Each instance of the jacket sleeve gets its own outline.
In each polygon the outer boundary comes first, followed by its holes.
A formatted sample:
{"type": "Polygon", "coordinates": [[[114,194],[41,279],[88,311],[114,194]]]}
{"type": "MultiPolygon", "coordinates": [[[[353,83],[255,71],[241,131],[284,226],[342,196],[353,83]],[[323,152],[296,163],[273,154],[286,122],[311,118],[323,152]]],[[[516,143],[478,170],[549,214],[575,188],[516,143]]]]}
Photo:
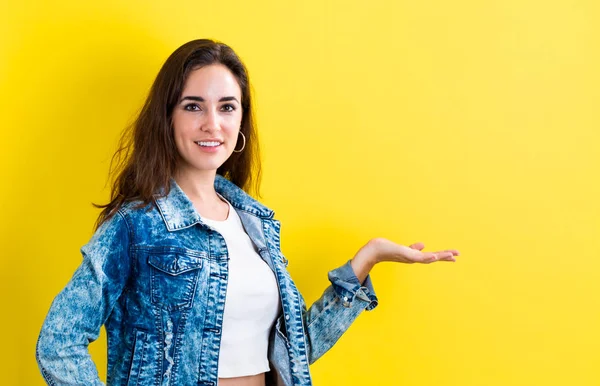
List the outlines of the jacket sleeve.
{"type": "Polygon", "coordinates": [[[54,298],[44,322],[36,345],[36,358],[43,377],[49,385],[103,385],[99,378],[97,370],[87,349],[89,344],[97,339],[101,328],[123,290],[130,272],[129,242],[130,236],[126,221],[121,213],[117,212],[114,216],[103,223],[94,234],[89,242],[81,248],[83,260],[64,289],[54,298]]]}
{"type": "Polygon", "coordinates": [[[363,310],[370,311],[377,306],[378,302],[369,274],[361,285],[352,268],[349,260],[346,264],[329,272],[328,277],[331,285],[327,287],[321,297],[313,303],[307,311],[303,296],[300,295],[302,306],[304,323],[309,355],[309,364],[313,363],[330,349],[350,326],[363,310]]]}

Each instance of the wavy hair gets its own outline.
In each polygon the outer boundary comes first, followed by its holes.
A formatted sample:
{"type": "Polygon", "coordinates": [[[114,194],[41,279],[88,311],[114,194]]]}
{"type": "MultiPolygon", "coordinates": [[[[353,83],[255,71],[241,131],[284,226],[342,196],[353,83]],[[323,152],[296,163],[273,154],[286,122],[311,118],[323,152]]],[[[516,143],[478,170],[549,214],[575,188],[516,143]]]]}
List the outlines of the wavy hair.
{"type": "Polygon", "coordinates": [[[208,39],[197,39],[184,44],[171,54],[161,68],[138,115],[132,124],[125,129],[121,135],[118,147],[111,160],[109,175],[111,187],[110,203],[102,205],[92,204],[102,210],[95,224],[95,229],[115,214],[124,203],[132,201],[142,201],[138,207],[144,207],[153,201],[153,196],[163,187],[165,196],[169,193],[170,181],[176,170],[178,159],[178,151],[175,144],[172,122],[172,113],[180,97],[190,72],[210,64],[221,64],[227,67],[235,77],[241,89],[242,119],[240,131],[246,136],[246,145],[242,153],[235,152],[217,169],[217,173],[226,178],[247,192],[253,191],[259,195],[261,171],[260,154],[247,69],[235,52],[226,44],[208,39]]]}

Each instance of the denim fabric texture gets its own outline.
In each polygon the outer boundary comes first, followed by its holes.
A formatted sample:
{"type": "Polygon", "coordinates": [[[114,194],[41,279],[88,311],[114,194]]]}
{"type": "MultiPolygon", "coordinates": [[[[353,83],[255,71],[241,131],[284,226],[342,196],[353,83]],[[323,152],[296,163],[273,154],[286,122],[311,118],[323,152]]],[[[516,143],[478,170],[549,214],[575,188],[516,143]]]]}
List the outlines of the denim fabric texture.
{"type": "MultiPolygon", "coordinates": [[[[172,179],[168,196],[157,194],[153,203],[141,209],[135,209],[136,202],[126,204],[111,218],[100,226],[87,244],[81,248],[83,260],[66,286],[54,299],[41,329],[36,348],[36,358],[45,381],[51,385],[103,385],[88,351],[88,345],[98,338],[102,324],[106,328],[108,344],[107,385],[217,385],[219,347],[228,276],[228,251],[223,236],[203,222],[191,201],[172,179]]],[[[277,281],[283,309],[270,332],[268,353],[271,369],[268,375],[268,385],[312,385],[309,366],[330,349],[363,310],[371,310],[377,306],[377,299],[369,275],[361,285],[348,262],[327,274],[331,284],[308,310],[286,267],[288,262],[280,250],[280,222],[273,218],[274,212],[257,201],[227,179],[217,174],[214,188],[232,204],[260,255],[273,272],[277,281]]]]}

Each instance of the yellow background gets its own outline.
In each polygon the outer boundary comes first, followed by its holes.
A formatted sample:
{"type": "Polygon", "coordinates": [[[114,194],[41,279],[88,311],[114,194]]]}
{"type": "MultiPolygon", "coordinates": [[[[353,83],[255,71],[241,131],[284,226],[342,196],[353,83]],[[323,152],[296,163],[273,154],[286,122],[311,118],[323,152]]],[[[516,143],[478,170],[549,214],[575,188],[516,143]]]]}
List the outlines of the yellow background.
{"type": "MultiPolygon", "coordinates": [[[[362,314],[334,348],[310,368],[316,385],[600,385],[600,216],[599,195],[600,9],[597,0],[319,1],[288,2],[280,1],[125,1],[82,2],[4,1],[0,6],[1,189],[0,194],[1,376],[3,385],[43,385],[34,357],[35,341],[51,301],[69,279],[80,261],[79,248],[89,240],[98,211],[89,203],[106,201],[108,164],[121,129],[133,119],[162,63],[172,51],[188,40],[207,36],[226,42],[236,50],[248,66],[255,93],[264,162],[262,201],[273,208],[282,223],[282,248],[295,281],[310,304],[328,284],[326,272],[346,262],[369,238],[381,236],[406,245],[422,240],[428,250],[455,248],[461,252],[457,262],[426,265],[381,264],[371,272],[380,303],[376,310],[362,314]]],[[[101,374],[105,376],[105,335],[90,347],[101,374]]]]}

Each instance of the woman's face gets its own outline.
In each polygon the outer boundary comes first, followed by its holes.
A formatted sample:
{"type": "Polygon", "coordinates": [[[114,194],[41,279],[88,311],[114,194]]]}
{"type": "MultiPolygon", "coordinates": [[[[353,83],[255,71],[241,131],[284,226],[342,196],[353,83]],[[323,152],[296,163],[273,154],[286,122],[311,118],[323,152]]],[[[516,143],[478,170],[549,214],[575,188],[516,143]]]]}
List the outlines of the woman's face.
{"type": "Polygon", "coordinates": [[[213,64],[192,71],[189,75],[184,86],[181,96],[172,113],[172,119],[174,130],[174,138],[180,158],[178,166],[178,172],[186,173],[190,172],[195,174],[201,171],[209,171],[213,173],[227,160],[232,153],[236,145],[242,118],[241,89],[234,75],[223,64],[213,64]]]}

